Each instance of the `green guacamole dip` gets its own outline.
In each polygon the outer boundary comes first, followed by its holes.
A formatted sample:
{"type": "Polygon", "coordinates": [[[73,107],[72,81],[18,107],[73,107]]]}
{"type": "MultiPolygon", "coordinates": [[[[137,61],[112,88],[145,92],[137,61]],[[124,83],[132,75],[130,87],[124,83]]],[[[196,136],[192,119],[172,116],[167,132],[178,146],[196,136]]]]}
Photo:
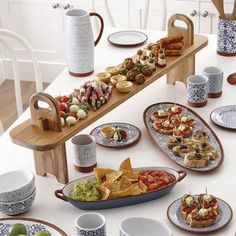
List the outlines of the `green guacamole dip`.
{"type": "Polygon", "coordinates": [[[100,193],[97,189],[98,185],[98,181],[84,180],[82,181],[80,181],[76,182],[74,186],[72,192],[71,190],[71,195],[72,199],[76,200],[85,201],[96,201],[100,199],[100,193]]]}

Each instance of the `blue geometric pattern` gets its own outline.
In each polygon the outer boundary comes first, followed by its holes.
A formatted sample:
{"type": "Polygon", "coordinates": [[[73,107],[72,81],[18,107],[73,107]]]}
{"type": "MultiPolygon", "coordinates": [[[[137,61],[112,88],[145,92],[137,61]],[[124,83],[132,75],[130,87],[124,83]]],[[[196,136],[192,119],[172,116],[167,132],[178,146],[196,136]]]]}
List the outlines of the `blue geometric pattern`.
{"type": "Polygon", "coordinates": [[[94,230],[83,230],[76,228],[77,230],[77,236],[106,236],[105,224],[104,226],[98,229],[94,230]]]}
{"type": "Polygon", "coordinates": [[[10,203],[0,203],[0,212],[1,212],[7,215],[18,215],[23,213],[29,210],[33,203],[35,199],[36,194],[36,190],[34,190],[34,191],[29,197],[24,200],[16,202],[10,203]]]}
{"type": "Polygon", "coordinates": [[[225,20],[219,19],[218,24],[217,44],[217,51],[225,53],[236,53],[236,21],[225,20]]]}
{"type": "Polygon", "coordinates": [[[217,93],[222,91],[223,79],[223,74],[221,73],[222,74],[208,75],[204,75],[208,77],[208,83],[207,81],[208,87],[208,93],[217,93]]]}
{"type": "Polygon", "coordinates": [[[188,101],[194,103],[201,103],[207,101],[207,96],[208,90],[207,83],[197,84],[189,83],[189,81],[187,85],[188,89],[188,101]]]}

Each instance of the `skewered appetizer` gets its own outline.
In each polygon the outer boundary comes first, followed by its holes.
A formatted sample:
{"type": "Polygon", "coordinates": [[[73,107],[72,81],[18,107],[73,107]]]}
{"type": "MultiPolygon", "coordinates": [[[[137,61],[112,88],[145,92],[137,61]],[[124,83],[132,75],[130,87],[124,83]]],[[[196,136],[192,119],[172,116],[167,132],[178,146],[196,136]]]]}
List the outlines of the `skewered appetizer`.
{"type": "Polygon", "coordinates": [[[60,112],[61,119],[61,123],[62,127],[66,124],[68,126],[74,125],[78,120],[83,119],[87,116],[87,108],[81,104],[79,100],[75,97],[71,95],[69,96],[64,96],[66,95],[62,96],[58,96],[55,98],[58,104],[60,112]]]}
{"type": "Polygon", "coordinates": [[[178,136],[176,137],[180,136],[184,138],[186,138],[192,135],[193,130],[191,126],[183,125],[185,124],[180,123],[180,125],[173,130],[173,136],[178,136]]]}
{"type": "Polygon", "coordinates": [[[181,199],[181,217],[185,220],[186,220],[188,215],[193,211],[198,209],[198,203],[195,198],[195,197],[189,194],[185,194],[181,199]]]}
{"type": "Polygon", "coordinates": [[[214,196],[206,194],[201,194],[197,197],[189,194],[188,195],[184,195],[181,199],[181,214],[180,214],[183,220],[192,227],[207,227],[214,224],[216,221],[217,217],[219,214],[220,210],[218,206],[217,200],[214,196]]]}
{"type": "Polygon", "coordinates": [[[87,82],[78,89],[75,89],[73,96],[77,98],[85,107],[90,107],[95,111],[98,109],[108,101],[111,95],[112,91],[112,85],[110,84],[106,84],[106,83],[102,81],[92,80],[94,81],[89,81],[87,82]]]}

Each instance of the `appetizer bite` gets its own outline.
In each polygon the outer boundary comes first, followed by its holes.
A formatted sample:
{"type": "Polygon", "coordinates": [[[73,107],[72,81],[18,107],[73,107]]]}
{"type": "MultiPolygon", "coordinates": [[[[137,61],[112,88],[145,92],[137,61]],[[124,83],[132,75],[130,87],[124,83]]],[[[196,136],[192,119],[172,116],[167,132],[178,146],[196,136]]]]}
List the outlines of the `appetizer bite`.
{"type": "Polygon", "coordinates": [[[194,151],[196,152],[192,152],[185,154],[184,159],[184,165],[189,167],[196,168],[201,168],[206,166],[209,165],[210,162],[210,158],[202,153],[198,151],[194,151]]]}
{"type": "Polygon", "coordinates": [[[116,141],[120,141],[127,138],[127,132],[124,130],[117,127],[110,126],[106,126],[102,128],[101,128],[100,132],[103,137],[106,138],[111,138],[115,140],[116,141]]]}
{"type": "Polygon", "coordinates": [[[181,217],[185,220],[186,220],[188,215],[193,211],[198,209],[198,204],[195,198],[195,197],[190,194],[185,194],[181,199],[181,217]]]}
{"type": "Polygon", "coordinates": [[[208,142],[209,141],[209,137],[206,131],[202,129],[198,129],[200,130],[197,130],[194,134],[192,138],[192,140],[196,143],[208,142]]]}
{"type": "Polygon", "coordinates": [[[219,216],[220,210],[217,201],[217,199],[212,195],[208,195],[207,193],[205,194],[201,194],[198,196],[193,196],[189,194],[185,195],[181,198],[181,214],[180,214],[183,220],[185,220],[186,224],[189,224],[190,227],[196,227],[198,228],[203,227],[207,227],[213,225],[216,221],[218,214],[219,216]]]}

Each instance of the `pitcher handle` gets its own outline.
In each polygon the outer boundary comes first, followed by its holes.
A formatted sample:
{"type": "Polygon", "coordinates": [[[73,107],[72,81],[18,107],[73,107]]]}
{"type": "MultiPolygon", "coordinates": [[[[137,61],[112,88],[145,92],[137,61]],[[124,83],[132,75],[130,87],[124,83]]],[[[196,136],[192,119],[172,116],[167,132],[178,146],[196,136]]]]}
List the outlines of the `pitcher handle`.
{"type": "Polygon", "coordinates": [[[103,19],[98,13],[92,12],[91,11],[90,16],[97,16],[99,19],[101,24],[101,28],[97,38],[94,43],[95,45],[96,46],[100,40],[104,29],[104,23],[103,19]]]}

